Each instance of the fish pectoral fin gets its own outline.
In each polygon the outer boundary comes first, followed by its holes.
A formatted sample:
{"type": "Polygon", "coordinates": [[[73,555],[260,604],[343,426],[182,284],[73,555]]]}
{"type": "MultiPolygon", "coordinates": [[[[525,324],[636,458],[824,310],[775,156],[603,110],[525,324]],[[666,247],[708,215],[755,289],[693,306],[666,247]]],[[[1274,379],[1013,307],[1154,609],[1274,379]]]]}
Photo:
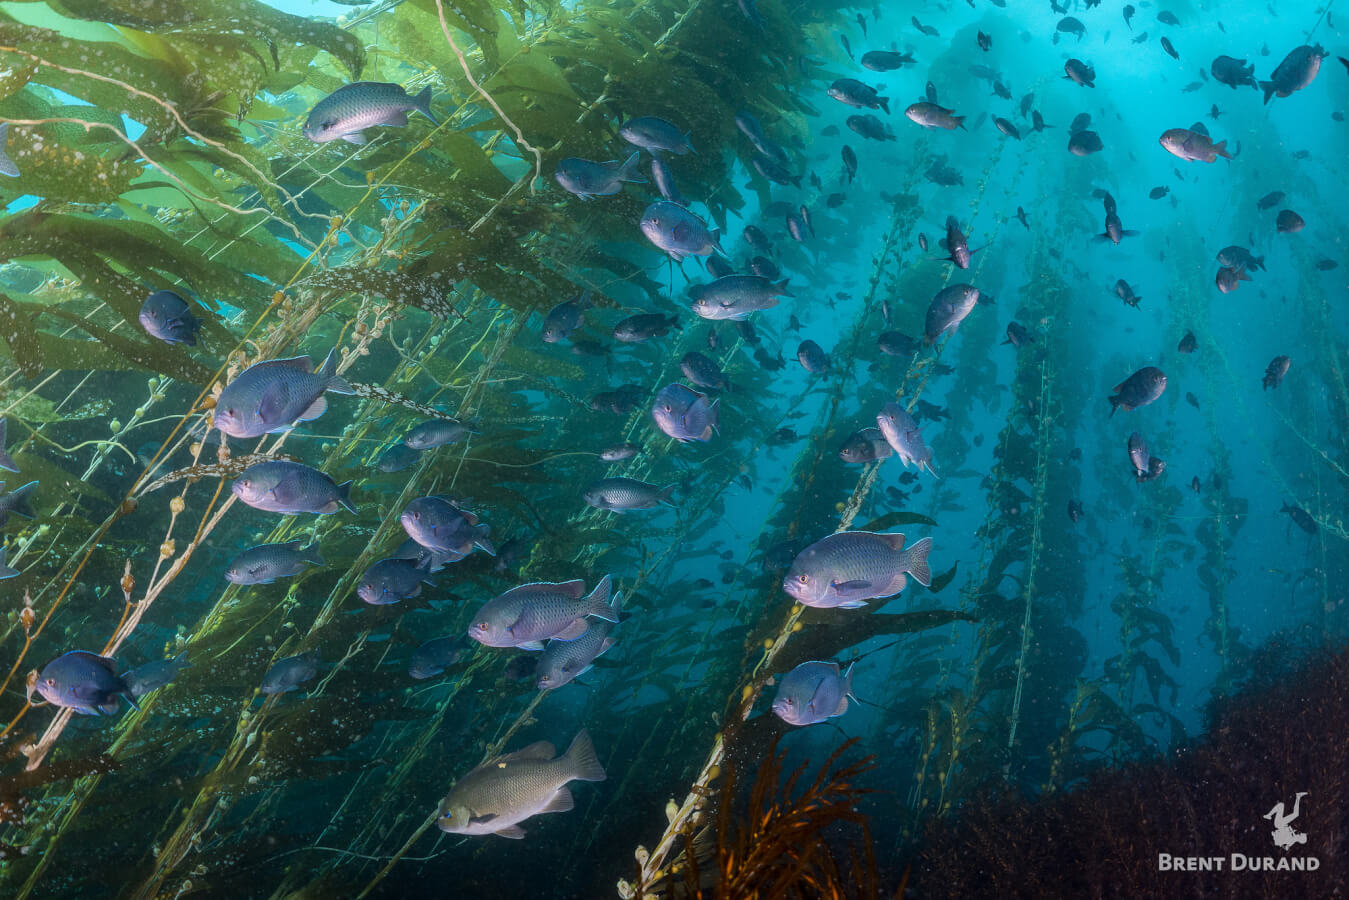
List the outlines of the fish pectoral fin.
{"type": "Polygon", "coordinates": [[[402,110],[396,110],[389,113],[382,122],[383,126],[398,127],[406,126],[408,122],[407,112],[402,110]]]}
{"type": "Polygon", "coordinates": [[[837,608],[847,609],[858,608],[868,605],[868,602],[863,600],[851,600],[838,604],[837,608]]]}
{"type": "Polygon", "coordinates": [[[532,651],[541,651],[544,649],[544,645],[542,641],[528,641],[517,645],[516,644],[517,649],[532,651]]]}
{"type": "Polygon", "coordinates": [[[363,132],[358,131],[348,134],[342,136],[342,140],[357,146],[363,146],[369,142],[363,132]]]}
{"type": "Polygon", "coordinates": [[[481,825],[490,823],[497,818],[497,814],[485,814],[487,815],[470,817],[468,821],[468,825],[481,825]]]}
{"type": "Polygon", "coordinates": [[[311,421],[321,417],[326,410],[328,405],[326,400],[323,396],[319,396],[295,421],[304,422],[311,421]]]}
{"type": "Polygon", "coordinates": [[[849,591],[856,590],[865,590],[872,587],[872,583],[864,580],[854,580],[846,582],[839,582],[835,581],[830,584],[836,590],[845,590],[849,591]]]}
{"type": "Polygon", "coordinates": [[[511,825],[492,833],[500,837],[517,840],[524,839],[526,832],[522,828],[517,825],[511,825]]]}
{"type": "Polygon", "coordinates": [[[539,814],[550,813],[557,813],[571,811],[575,806],[573,797],[567,786],[562,786],[553,796],[544,807],[539,810],[539,814]]]}

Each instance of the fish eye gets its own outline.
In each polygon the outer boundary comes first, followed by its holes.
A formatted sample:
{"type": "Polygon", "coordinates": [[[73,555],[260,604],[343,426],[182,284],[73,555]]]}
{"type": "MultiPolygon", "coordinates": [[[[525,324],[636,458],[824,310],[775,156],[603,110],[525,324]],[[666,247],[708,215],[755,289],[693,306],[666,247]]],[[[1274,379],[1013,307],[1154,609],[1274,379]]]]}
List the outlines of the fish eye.
{"type": "Polygon", "coordinates": [[[411,515],[414,520],[419,521],[421,517],[421,513],[417,511],[412,511],[411,515]]]}
{"type": "Polygon", "coordinates": [[[672,407],[670,404],[666,404],[665,403],[664,408],[666,412],[672,412],[672,407]]]}
{"type": "Polygon", "coordinates": [[[489,626],[489,622],[480,622],[475,626],[478,630],[483,631],[488,630],[489,626]]]}
{"type": "Polygon", "coordinates": [[[803,573],[797,576],[799,583],[804,584],[809,583],[809,574],[803,573]]]}
{"type": "Polygon", "coordinates": [[[320,123],[320,130],[326,131],[331,129],[337,125],[337,119],[328,119],[320,123]]]}

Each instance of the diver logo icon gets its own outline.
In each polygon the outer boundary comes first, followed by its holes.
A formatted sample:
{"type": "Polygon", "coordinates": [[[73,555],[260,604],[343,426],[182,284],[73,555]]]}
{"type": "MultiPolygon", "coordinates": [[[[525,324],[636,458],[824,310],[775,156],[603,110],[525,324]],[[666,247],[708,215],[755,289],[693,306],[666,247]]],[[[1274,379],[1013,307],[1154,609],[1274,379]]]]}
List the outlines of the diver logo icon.
{"type": "Polygon", "coordinates": [[[1291,814],[1285,814],[1285,807],[1283,802],[1278,802],[1263,818],[1274,821],[1274,829],[1271,836],[1275,845],[1286,852],[1296,844],[1305,844],[1307,840],[1307,835],[1292,828],[1290,823],[1298,818],[1300,814],[1300,802],[1302,797],[1306,796],[1307,792],[1300,792],[1295,795],[1294,807],[1291,814]]]}

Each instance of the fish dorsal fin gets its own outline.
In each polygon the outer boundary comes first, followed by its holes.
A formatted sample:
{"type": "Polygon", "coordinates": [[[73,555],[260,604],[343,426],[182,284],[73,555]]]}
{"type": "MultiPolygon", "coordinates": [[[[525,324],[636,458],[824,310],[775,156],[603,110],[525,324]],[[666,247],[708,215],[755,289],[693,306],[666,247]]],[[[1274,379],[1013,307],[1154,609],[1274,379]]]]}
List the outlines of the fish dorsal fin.
{"type": "Polygon", "coordinates": [[[511,753],[500,756],[484,767],[487,768],[494,768],[501,764],[517,763],[524,761],[551,761],[556,755],[556,747],[549,741],[539,741],[511,753]]]}
{"type": "Polygon", "coordinates": [[[584,580],[578,579],[557,584],[557,588],[559,592],[573,599],[579,599],[584,596],[586,592],[584,580]]]}
{"type": "Polygon", "coordinates": [[[893,550],[898,551],[903,550],[906,539],[904,533],[885,533],[876,535],[881,539],[887,543],[893,550]]]}
{"type": "Polygon", "coordinates": [[[311,357],[306,355],[291,358],[267,360],[254,365],[249,369],[261,369],[284,368],[294,369],[308,374],[313,372],[313,362],[311,357]]]}
{"type": "Polygon", "coordinates": [[[1117,393],[1122,392],[1126,382],[1122,382],[1111,388],[1111,392],[1117,393]]]}

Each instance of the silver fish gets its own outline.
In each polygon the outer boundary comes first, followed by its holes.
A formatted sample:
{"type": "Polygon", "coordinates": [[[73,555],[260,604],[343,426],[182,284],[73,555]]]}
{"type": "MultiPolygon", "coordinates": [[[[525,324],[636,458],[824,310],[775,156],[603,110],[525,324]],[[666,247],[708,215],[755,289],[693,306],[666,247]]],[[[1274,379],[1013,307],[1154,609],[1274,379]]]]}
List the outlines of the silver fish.
{"type": "Polygon", "coordinates": [[[611,633],[621,616],[622,604],[622,594],[615,594],[610,605],[615,619],[597,619],[589,623],[586,632],[577,639],[569,641],[557,639],[549,642],[539,660],[535,671],[538,690],[551,690],[559,688],[588,672],[593,666],[594,660],[608,651],[616,643],[611,633]]]}
{"type": "Polygon", "coordinates": [[[422,546],[436,553],[444,555],[451,562],[460,560],[472,553],[475,548],[480,549],[492,556],[496,555],[495,547],[489,539],[490,526],[481,523],[477,515],[467,510],[462,510],[446,497],[428,496],[412,500],[400,515],[400,522],[409,536],[422,546]]]}
{"type": "Polygon", "coordinates": [[[585,584],[581,579],[560,583],[532,583],[515,587],[487,602],[473,616],[467,632],[470,638],[490,647],[514,647],[526,650],[542,650],[546,640],[573,641],[585,634],[590,626],[588,617],[593,616],[615,622],[619,617],[609,604],[612,578],[606,574],[589,595],[585,595],[585,584]]]}
{"type": "Polygon", "coordinates": [[[652,407],[652,416],[658,428],[667,435],[681,442],[707,442],[718,429],[718,410],[719,400],[709,400],[707,396],[678,383],[673,383],[661,389],[657,394],[652,407]]]}
{"type": "Polygon", "coordinates": [[[771,710],[787,724],[801,726],[815,724],[847,712],[849,698],[856,699],[852,694],[852,679],[855,663],[842,674],[838,663],[830,661],[808,661],[797,666],[780,679],[771,710]]]}
{"type": "Polygon", "coordinates": [[[339,485],[323,472],[303,464],[280,460],[275,460],[255,464],[244,470],[231,486],[231,492],[244,503],[259,510],[289,514],[307,513],[332,514],[342,507],[353,513],[357,510],[350,498],[351,480],[339,485]]]}
{"type": "Polygon", "coordinates": [[[366,603],[372,605],[389,605],[419,596],[423,585],[431,583],[428,570],[418,561],[398,558],[388,558],[374,563],[365,571],[356,589],[357,596],[366,603]]]}
{"type": "Polygon", "coordinates": [[[327,392],[350,395],[356,392],[336,371],[337,355],[334,347],[318,370],[313,370],[311,358],[307,356],[259,362],[242,371],[222,391],[216,403],[214,414],[214,426],[227,436],[244,439],[287,430],[295,423],[315,420],[326,411],[327,403],[323,395],[327,392]]]}
{"type": "Polygon", "coordinates": [[[226,581],[240,585],[272,584],[276,579],[295,576],[304,571],[308,564],[325,565],[317,545],[304,546],[304,540],[295,540],[288,542],[259,545],[244,551],[233,558],[225,572],[226,581]]]}
{"type": "Polygon", "coordinates": [[[877,417],[878,428],[896,455],[906,467],[911,464],[916,465],[920,471],[925,468],[935,476],[935,470],[932,466],[932,451],[925,444],[919,431],[917,422],[903,406],[893,401],[885,403],[877,417]]]}
{"type": "Polygon", "coordinates": [[[401,85],[376,82],[356,82],[339,88],[318,103],[310,113],[303,128],[304,136],[313,142],[320,143],[340,139],[356,145],[363,145],[369,141],[364,133],[365,129],[378,126],[402,127],[408,123],[407,112],[414,110],[419,111],[435,125],[440,124],[430,110],[431,88],[427,87],[414,97],[410,97],[401,85]]]}
{"type": "Polygon", "coordinates": [[[638,172],[640,153],[635,151],[620,164],[617,160],[597,162],[579,158],[565,158],[559,162],[553,177],[563,189],[585,200],[598,196],[611,196],[621,192],[623,183],[646,183],[647,179],[638,172]]]}
{"type": "Polygon", "coordinates": [[[662,488],[650,483],[624,477],[603,478],[594,482],[582,494],[587,504],[595,508],[620,513],[632,510],[652,509],[660,505],[676,506],[671,497],[678,484],[671,484],[662,488]]]}
{"type": "Polygon", "coordinates": [[[865,606],[868,599],[890,597],[901,592],[906,584],[906,575],[912,575],[921,585],[930,585],[931,576],[927,560],[931,547],[931,538],[925,538],[904,550],[905,537],[902,533],[840,532],[829,536],[811,545],[796,556],[783,582],[784,590],[802,605],[818,608],[854,608],[865,606]]]}
{"type": "Polygon", "coordinates": [[[414,450],[422,451],[460,442],[471,435],[480,433],[473,427],[457,421],[437,418],[426,421],[412,428],[404,437],[403,443],[414,450]]]}

